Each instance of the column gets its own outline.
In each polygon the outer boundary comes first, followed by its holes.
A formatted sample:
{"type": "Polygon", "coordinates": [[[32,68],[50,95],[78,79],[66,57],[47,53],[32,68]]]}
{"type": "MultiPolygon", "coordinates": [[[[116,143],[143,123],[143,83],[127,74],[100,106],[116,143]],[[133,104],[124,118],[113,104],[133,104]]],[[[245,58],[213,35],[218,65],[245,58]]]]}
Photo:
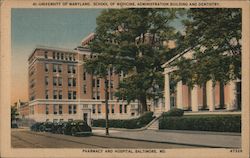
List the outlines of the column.
{"type": "Polygon", "coordinates": [[[169,80],[169,74],[167,73],[164,74],[165,78],[164,89],[165,105],[165,111],[169,111],[170,109],[170,87],[169,83],[170,85],[169,80]]]}
{"type": "Polygon", "coordinates": [[[194,85],[193,89],[191,91],[191,104],[192,110],[193,112],[197,112],[198,110],[198,89],[197,85],[194,85]]]}
{"type": "Polygon", "coordinates": [[[233,110],[237,108],[237,100],[236,96],[237,98],[236,93],[236,89],[237,91],[236,87],[236,83],[233,81],[232,80],[229,84],[229,99],[227,107],[227,110],[233,110]]]}
{"type": "Polygon", "coordinates": [[[214,89],[212,81],[210,81],[212,80],[208,81],[206,85],[207,87],[207,104],[209,108],[209,111],[214,111],[215,107],[215,96],[214,98],[215,93],[215,89],[214,89]]]}
{"type": "Polygon", "coordinates": [[[182,81],[179,81],[177,84],[177,108],[182,109],[183,109],[183,95],[182,90],[183,86],[182,81]]]}

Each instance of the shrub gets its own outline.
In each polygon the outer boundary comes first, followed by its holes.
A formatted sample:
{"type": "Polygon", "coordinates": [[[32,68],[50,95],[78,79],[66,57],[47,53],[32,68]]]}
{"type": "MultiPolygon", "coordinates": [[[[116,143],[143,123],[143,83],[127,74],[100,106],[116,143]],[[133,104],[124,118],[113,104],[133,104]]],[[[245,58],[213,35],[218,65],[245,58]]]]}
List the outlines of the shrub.
{"type": "Polygon", "coordinates": [[[161,115],[164,117],[171,116],[183,116],[184,112],[182,109],[174,108],[168,111],[169,112],[165,112],[161,115]]]}
{"type": "Polygon", "coordinates": [[[208,131],[227,132],[241,132],[241,116],[239,115],[196,115],[198,116],[193,116],[173,117],[162,117],[160,120],[160,129],[180,130],[185,130],[204,131],[208,131]]]}
{"type": "MultiPolygon", "coordinates": [[[[109,120],[109,127],[118,128],[124,128],[131,129],[140,128],[145,126],[151,121],[154,119],[153,114],[153,112],[147,112],[138,118],[134,119],[124,120],[109,120]]],[[[106,127],[106,120],[104,119],[99,119],[97,120],[93,120],[93,126],[96,127],[106,127]]]]}

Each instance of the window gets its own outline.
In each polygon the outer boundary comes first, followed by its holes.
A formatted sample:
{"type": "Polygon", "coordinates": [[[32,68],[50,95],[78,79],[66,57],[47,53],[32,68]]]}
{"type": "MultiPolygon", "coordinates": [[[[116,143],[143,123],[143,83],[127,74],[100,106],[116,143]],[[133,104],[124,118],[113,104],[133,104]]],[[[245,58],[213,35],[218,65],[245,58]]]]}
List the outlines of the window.
{"type": "Polygon", "coordinates": [[[69,60],[72,61],[72,54],[69,54],[69,60]]]}
{"type": "Polygon", "coordinates": [[[48,85],[49,79],[47,75],[45,78],[45,85],[48,85]]]}
{"type": "Polygon", "coordinates": [[[120,113],[122,113],[122,105],[121,103],[119,109],[120,113]]]}
{"type": "Polygon", "coordinates": [[[73,99],[76,99],[76,91],[73,91],[73,99]]]}
{"type": "Polygon", "coordinates": [[[53,59],[55,59],[55,52],[53,52],[53,59]]]}
{"type": "Polygon", "coordinates": [[[72,106],[70,104],[68,107],[68,113],[71,114],[72,114],[72,106]]]}
{"type": "Polygon", "coordinates": [[[111,108],[111,113],[114,113],[114,105],[112,103],[111,108]]]}
{"type": "Polygon", "coordinates": [[[62,90],[59,90],[59,99],[62,99],[62,90]]]}
{"type": "Polygon", "coordinates": [[[97,87],[100,87],[100,79],[97,79],[97,87]]]}
{"type": "Polygon", "coordinates": [[[72,99],[72,91],[68,91],[68,99],[72,99]]]}
{"type": "Polygon", "coordinates": [[[60,54],[61,53],[57,52],[57,59],[60,59],[60,54]]]}
{"type": "Polygon", "coordinates": [[[124,113],[127,113],[127,105],[124,105],[124,113]]]}
{"type": "Polygon", "coordinates": [[[46,50],[44,53],[44,56],[47,60],[48,56],[48,52],[46,50]]]}
{"type": "Polygon", "coordinates": [[[73,105],[73,113],[76,114],[77,113],[76,109],[76,105],[73,105]]]}
{"type": "Polygon", "coordinates": [[[101,104],[98,104],[98,113],[101,113],[101,104]]]}
{"type": "Polygon", "coordinates": [[[83,93],[86,94],[86,85],[83,85],[83,93]]]}
{"type": "Polygon", "coordinates": [[[99,90],[96,94],[96,99],[98,99],[99,101],[100,97],[100,93],[99,90]]]}
{"type": "Polygon", "coordinates": [[[49,105],[47,103],[46,108],[46,114],[49,114],[49,105]]]}
{"type": "Polygon", "coordinates": [[[53,113],[56,114],[57,114],[57,105],[54,104],[53,107],[53,113]]]}
{"type": "Polygon", "coordinates": [[[57,86],[57,78],[55,77],[53,77],[53,86],[57,86]]]}
{"type": "Polygon", "coordinates": [[[64,58],[64,53],[61,53],[61,60],[65,59],[64,58]]]}
{"type": "Polygon", "coordinates": [[[59,77],[58,80],[58,86],[62,86],[62,77],[59,77]]]}
{"type": "Polygon", "coordinates": [[[68,86],[72,86],[73,84],[73,80],[74,79],[70,78],[68,80],[68,86]]]}
{"type": "Polygon", "coordinates": [[[92,82],[92,87],[95,87],[95,79],[93,79],[92,82]]]}
{"type": "Polygon", "coordinates": [[[73,85],[75,88],[76,84],[76,78],[73,78],[73,85]]]}
{"type": "Polygon", "coordinates": [[[45,98],[48,99],[49,99],[49,91],[47,89],[45,92],[45,98]]]}
{"type": "Polygon", "coordinates": [[[83,75],[83,80],[86,80],[86,72],[84,72],[83,75]]]}
{"type": "Polygon", "coordinates": [[[59,114],[62,114],[62,105],[59,105],[59,114]]]}
{"type": "Polygon", "coordinates": [[[107,82],[107,88],[109,88],[109,84],[110,84],[108,79],[107,82]]]}
{"type": "Polygon", "coordinates": [[[96,105],[94,103],[92,106],[92,113],[95,114],[96,112],[96,105]]]}
{"type": "Polygon", "coordinates": [[[75,59],[75,55],[73,55],[73,61],[77,60],[75,59]]]}
{"type": "Polygon", "coordinates": [[[53,64],[53,72],[57,72],[57,65],[55,64],[53,64]]]}
{"type": "Polygon", "coordinates": [[[72,66],[73,72],[74,75],[76,72],[76,67],[74,66],[72,66]]]}
{"type": "Polygon", "coordinates": [[[61,73],[62,71],[62,65],[58,65],[58,72],[61,73]]]}
{"type": "Polygon", "coordinates": [[[110,87],[113,88],[113,80],[110,80],[110,87]]]}
{"type": "Polygon", "coordinates": [[[68,73],[72,73],[72,65],[68,65],[68,73]]]}
{"type": "Polygon", "coordinates": [[[57,90],[54,90],[53,93],[53,99],[57,99],[57,90]]]}
{"type": "Polygon", "coordinates": [[[68,54],[65,54],[65,60],[68,60],[68,54]]]}
{"type": "Polygon", "coordinates": [[[49,65],[47,64],[45,64],[45,72],[48,72],[49,70],[49,65]]]}
{"type": "Polygon", "coordinates": [[[60,119],[59,122],[63,122],[64,119],[60,119]]]}

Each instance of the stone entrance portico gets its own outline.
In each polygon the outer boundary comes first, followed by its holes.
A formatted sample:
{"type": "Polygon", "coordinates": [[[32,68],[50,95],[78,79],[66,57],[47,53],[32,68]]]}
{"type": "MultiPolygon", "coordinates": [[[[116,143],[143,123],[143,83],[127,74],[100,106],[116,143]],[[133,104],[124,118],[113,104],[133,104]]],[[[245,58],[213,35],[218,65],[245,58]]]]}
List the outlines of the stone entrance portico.
{"type": "MultiPolygon", "coordinates": [[[[182,81],[179,81],[176,86],[176,92],[174,95],[176,100],[175,105],[177,108],[185,110],[190,110],[193,112],[198,112],[202,107],[203,95],[202,88],[196,85],[192,88],[190,88],[186,85],[183,84],[182,81]]],[[[237,99],[237,88],[236,84],[241,82],[239,81],[232,81],[225,85],[224,88],[224,94],[225,106],[226,104],[225,110],[236,110],[238,107],[238,102],[239,96],[237,99]]],[[[219,83],[217,83],[213,88],[213,84],[211,80],[206,83],[206,101],[207,107],[206,107],[210,112],[215,111],[216,108],[218,108],[220,101],[220,92],[219,83]]],[[[165,106],[164,111],[167,111],[171,109],[171,104],[170,83],[170,73],[178,69],[175,67],[166,67],[168,66],[164,67],[164,71],[165,85],[164,90],[165,106]]]]}

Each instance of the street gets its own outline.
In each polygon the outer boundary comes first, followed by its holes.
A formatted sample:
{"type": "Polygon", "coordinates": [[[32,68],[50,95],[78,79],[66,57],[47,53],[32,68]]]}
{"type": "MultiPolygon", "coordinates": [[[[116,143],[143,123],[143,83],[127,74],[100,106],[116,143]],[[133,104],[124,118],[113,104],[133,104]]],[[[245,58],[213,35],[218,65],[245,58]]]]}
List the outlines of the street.
{"type": "Polygon", "coordinates": [[[143,141],[138,141],[121,139],[113,138],[108,138],[95,136],[83,137],[76,137],[65,135],[55,134],[47,132],[33,132],[28,130],[30,129],[12,129],[11,134],[11,139],[12,147],[15,148],[149,148],[160,148],[164,149],[177,148],[193,148],[192,146],[184,145],[173,144],[163,143],[158,143],[143,141]]]}

